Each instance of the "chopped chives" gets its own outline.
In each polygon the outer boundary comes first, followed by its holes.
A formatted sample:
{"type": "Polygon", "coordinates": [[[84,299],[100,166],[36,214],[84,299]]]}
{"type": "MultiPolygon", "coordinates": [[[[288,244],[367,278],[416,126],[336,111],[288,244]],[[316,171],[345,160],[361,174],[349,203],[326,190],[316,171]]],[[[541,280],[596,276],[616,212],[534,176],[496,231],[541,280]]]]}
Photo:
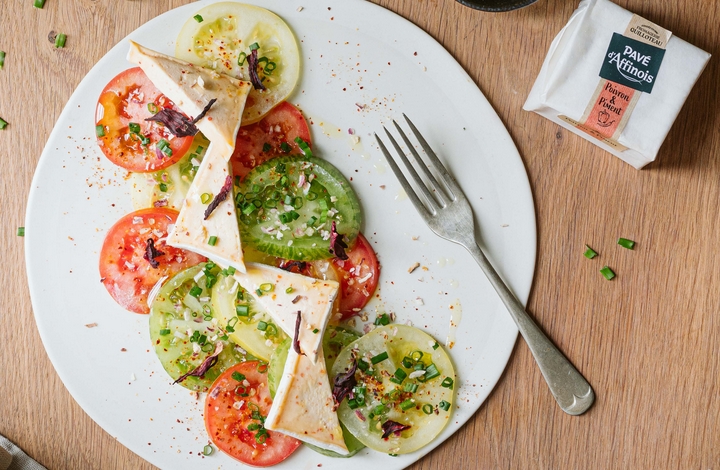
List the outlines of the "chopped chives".
{"type": "Polygon", "coordinates": [[[265,152],[269,152],[271,149],[272,148],[270,144],[266,142],[266,143],[263,144],[262,151],[265,152]]]}
{"type": "Polygon", "coordinates": [[[382,315],[377,316],[374,322],[375,326],[385,326],[389,324],[390,322],[390,318],[388,314],[387,313],[383,313],[382,315]]]}
{"type": "Polygon", "coordinates": [[[4,62],[5,60],[6,54],[4,51],[0,51],[0,69],[4,66],[4,62]]]}
{"type": "Polygon", "coordinates": [[[371,358],[371,363],[374,365],[379,363],[389,358],[387,351],[384,352],[379,354],[371,358]]]}
{"type": "Polygon", "coordinates": [[[154,102],[150,102],[147,106],[149,112],[153,113],[151,114],[156,114],[159,112],[159,108],[154,102]]]}
{"type": "Polygon", "coordinates": [[[262,373],[266,373],[268,368],[268,364],[267,363],[259,362],[257,368],[256,367],[257,372],[262,373]]]}
{"type": "Polygon", "coordinates": [[[205,445],[203,449],[203,455],[208,456],[212,455],[214,453],[214,449],[212,446],[208,445],[205,445]]]}
{"type": "Polygon", "coordinates": [[[203,17],[199,14],[198,14],[193,17],[198,23],[204,22],[203,21],[203,17]]]}
{"type": "Polygon", "coordinates": [[[217,243],[217,236],[210,236],[208,240],[208,244],[211,246],[215,246],[217,243]]]}
{"type": "Polygon", "coordinates": [[[612,270],[612,269],[607,266],[604,266],[600,271],[600,272],[607,280],[611,280],[615,277],[615,273],[612,270]]]}
{"type": "Polygon", "coordinates": [[[349,408],[353,410],[358,408],[359,406],[356,400],[354,399],[349,399],[347,402],[349,408]]]}
{"type": "Polygon", "coordinates": [[[159,186],[160,191],[163,192],[167,192],[168,189],[167,184],[163,183],[160,183],[159,186]]]}
{"type": "Polygon", "coordinates": [[[256,42],[249,46],[249,48],[251,51],[259,49],[259,44],[256,42]]]}
{"type": "Polygon", "coordinates": [[[141,128],[139,124],[132,122],[128,123],[129,132],[136,134],[138,134],[141,132],[141,128]]]}
{"type": "Polygon", "coordinates": [[[0,130],[7,128],[8,122],[1,118],[0,119],[0,130]]]}
{"type": "Polygon", "coordinates": [[[406,356],[405,356],[402,361],[403,366],[409,369],[413,367],[414,363],[412,359],[410,357],[406,356]]]}
{"type": "Polygon", "coordinates": [[[407,377],[407,373],[401,368],[398,368],[395,372],[394,376],[400,380],[402,381],[403,380],[407,377]]]}
{"type": "Polygon", "coordinates": [[[202,292],[202,288],[201,288],[198,286],[194,286],[190,289],[189,294],[197,298],[202,292]]]}
{"type": "Polygon", "coordinates": [[[407,411],[409,409],[414,407],[415,405],[412,399],[407,399],[400,403],[400,407],[403,411],[407,411]]]}
{"type": "Polygon", "coordinates": [[[25,227],[22,226],[17,228],[17,233],[16,231],[17,236],[22,237],[24,237],[25,233],[25,227]]]}
{"type": "Polygon", "coordinates": [[[65,46],[66,41],[67,37],[65,34],[61,33],[56,36],[55,41],[55,47],[58,48],[64,48],[65,46]]]}
{"type": "Polygon", "coordinates": [[[292,149],[288,143],[286,142],[282,142],[280,146],[281,150],[285,153],[289,153],[292,149]]]}
{"type": "Polygon", "coordinates": [[[239,305],[237,306],[236,307],[236,312],[237,316],[249,316],[249,307],[246,305],[239,305]]]}
{"type": "Polygon", "coordinates": [[[284,291],[288,294],[292,293],[294,291],[293,287],[289,287],[284,291]]]}
{"type": "Polygon", "coordinates": [[[274,284],[270,283],[262,283],[264,284],[260,284],[259,288],[264,292],[270,292],[274,291],[274,284]]]}
{"type": "Polygon", "coordinates": [[[587,245],[585,245],[586,247],[586,251],[584,252],[584,256],[589,259],[592,259],[598,255],[599,254],[592,249],[592,248],[587,245]]]}
{"type": "Polygon", "coordinates": [[[315,334],[319,333],[319,329],[315,328],[314,330],[313,328],[313,333],[315,334]]]}
{"type": "Polygon", "coordinates": [[[206,204],[210,202],[212,198],[212,195],[208,193],[204,193],[202,194],[201,195],[201,202],[204,204],[206,204]]]}
{"type": "Polygon", "coordinates": [[[635,242],[631,240],[623,238],[619,238],[617,242],[617,244],[625,248],[633,250],[632,249],[634,248],[635,242]]]}
{"type": "Polygon", "coordinates": [[[453,389],[453,386],[454,382],[452,378],[448,377],[447,377],[442,381],[441,386],[445,388],[453,389]]]}
{"type": "Polygon", "coordinates": [[[35,0],[34,3],[34,7],[40,9],[44,8],[45,0],[35,0]]]}
{"type": "Polygon", "coordinates": [[[228,276],[232,276],[235,274],[236,270],[234,267],[230,266],[225,270],[225,274],[228,276]]]}
{"type": "Polygon", "coordinates": [[[428,415],[432,414],[433,410],[433,409],[432,405],[428,404],[424,404],[426,405],[423,405],[422,410],[424,413],[428,415]]]}
{"type": "Polygon", "coordinates": [[[441,375],[434,363],[431,363],[426,369],[426,373],[423,377],[423,380],[426,381],[437,377],[441,375]]]}
{"type": "Polygon", "coordinates": [[[432,346],[433,350],[437,350],[439,348],[439,344],[438,342],[434,342],[436,343],[432,346]]]}
{"type": "Polygon", "coordinates": [[[359,359],[357,363],[358,367],[361,371],[365,372],[368,370],[369,366],[369,364],[363,359],[359,359]]]}
{"type": "Polygon", "coordinates": [[[238,64],[239,66],[243,66],[246,60],[247,56],[248,55],[244,52],[240,52],[238,56],[238,64]]]}
{"type": "Polygon", "coordinates": [[[234,371],[231,375],[232,378],[237,381],[240,382],[244,381],[246,378],[247,377],[243,374],[236,371],[234,371]]]}
{"type": "Polygon", "coordinates": [[[445,411],[448,411],[450,408],[450,403],[444,400],[442,400],[438,405],[439,408],[445,411]]]}
{"type": "Polygon", "coordinates": [[[266,331],[268,327],[268,325],[266,322],[262,321],[259,321],[257,325],[257,329],[261,331],[266,331]]]}
{"type": "Polygon", "coordinates": [[[415,393],[419,387],[418,384],[412,383],[406,383],[403,390],[406,392],[413,393],[415,393]]]}
{"type": "Polygon", "coordinates": [[[423,359],[424,354],[423,352],[419,350],[416,350],[411,353],[410,357],[414,362],[418,362],[423,359]]]}
{"type": "Polygon", "coordinates": [[[99,137],[104,137],[105,135],[105,129],[103,125],[96,125],[96,136],[99,137]]]}
{"type": "Polygon", "coordinates": [[[265,337],[271,336],[275,336],[279,333],[275,325],[271,323],[268,323],[266,330],[265,337]]]}
{"type": "Polygon", "coordinates": [[[160,335],[167,335],[171,333],[171,330],[169,329],[161,329],[159,332],[160,335]]]}
{"type": "Polygon", "coordinates": [[[304,155],[311,157],[313,156],[312,152],[307,142],[300,138],[301,137],[297,137],[296,136],[295,141],[297,143],[304,155]]]}

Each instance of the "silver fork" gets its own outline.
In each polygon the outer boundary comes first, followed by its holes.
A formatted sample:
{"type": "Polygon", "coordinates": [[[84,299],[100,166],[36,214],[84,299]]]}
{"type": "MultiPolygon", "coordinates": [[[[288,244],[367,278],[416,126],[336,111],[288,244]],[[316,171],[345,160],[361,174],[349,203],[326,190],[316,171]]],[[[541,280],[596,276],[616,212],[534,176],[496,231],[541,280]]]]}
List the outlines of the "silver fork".
{"type": "Polygon", "coordinates": [[[432,231],[441,237],[461,245],[469,251],[482,269],[508,310],[529,347],[552,393],[562,410],[571,415],[579,415],[588,410],[594,401],[595,396],[592,388],[586,380],[543,332],[525,310],[521,303],[503,281],[476,242],[474,219],[471,206],[458,184],[448,172],[412,122],[403,114],[404,118],[423,149],[436,173],[437,179],[429,169],[427,162],[423,160],[397,122],[392,121],[403,141],[414,157],[417,166],[412,165],[391,133],[384,127],[386,134],[419,190],[419,195],[411,186],[379,137],[374,135],[389,164],[409,198],[432,231]],[[423,173],[425,180],[417,173],[416,166],[423,173]]]}

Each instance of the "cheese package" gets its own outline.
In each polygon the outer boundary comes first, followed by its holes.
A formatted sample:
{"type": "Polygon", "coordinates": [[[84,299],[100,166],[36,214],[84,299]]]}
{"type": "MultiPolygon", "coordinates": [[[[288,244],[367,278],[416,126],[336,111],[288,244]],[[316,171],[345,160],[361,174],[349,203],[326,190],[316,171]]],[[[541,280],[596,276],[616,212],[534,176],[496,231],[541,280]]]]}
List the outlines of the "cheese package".
{"type": "Polygon", "coordinates": [[[710,58],[710,54],[676,37],[669,31],[606,0],[582,0],[567,24],[554,39],[534,85],[524,106],[525,110],[536,112],[603,148],[638,169],[653,161],[693,86],[710,58]]]}

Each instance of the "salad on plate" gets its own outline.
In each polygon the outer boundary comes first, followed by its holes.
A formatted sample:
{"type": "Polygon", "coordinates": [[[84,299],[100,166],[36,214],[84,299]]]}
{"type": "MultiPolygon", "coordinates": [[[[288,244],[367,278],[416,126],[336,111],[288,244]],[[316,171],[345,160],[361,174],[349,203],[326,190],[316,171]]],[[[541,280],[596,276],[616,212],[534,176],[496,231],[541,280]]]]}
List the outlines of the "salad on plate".
{"type": "Polygon", "coordinates": [[[364,447],[394,456],[413,452],[433,441],[451,419],[456,377],[450,357],[436,340],[418,328],[393,322],[392,314],[380,314],[364,336],[348,323],[373,298],[381,270],[375,251],[362,233],[364,213],[348,178],[322,156],[322,150],[314,147],[307,123],[300,110],[287,101],[300,77],[300,50],[292,31],[278,15],[259,7],[225,1],[202,8],[181,27],[174,58],[130,41],[128,60],[137,66],[121,72],[106,85],[98,100],[95,123],[98,146],[110,161],[128,171],[134,210],[108,229],[99,258],[100,279],[112,298],[127,311],[148,315],[151,344],[173,387],[183,387],[205,395],[206,456],[216,448],[251,466],[270,466],[289,458],[302,444],[329,457],[351,457],[364,447]]]}

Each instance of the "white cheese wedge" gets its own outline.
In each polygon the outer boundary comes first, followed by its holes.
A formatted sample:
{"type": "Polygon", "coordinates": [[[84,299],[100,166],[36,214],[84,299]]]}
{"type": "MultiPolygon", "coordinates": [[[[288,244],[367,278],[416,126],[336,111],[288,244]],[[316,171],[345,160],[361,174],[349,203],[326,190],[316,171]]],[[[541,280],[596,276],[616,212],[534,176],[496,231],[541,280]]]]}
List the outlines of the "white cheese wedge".
{"type": "Polygon", "coordinates": [[[320,280],[299,274],[289,272],[279,268],[257,263],[246,263],[246,272],[236,272],[234,276],[238,283],[253,294],[255,301],[259,303],[289,337],[294,338],[298,313],[300,312],[301,321],[298,333],[298,341],[301,352],[307,356],[314,365],[322,356],[321,349],[323,336],[332,312],[332,307],[339,290],[338,282],[330,280],[320,280]]]}
{"type": "Polygon", "coordinates": [[[333,409],[333,398],[324,358],[321,350],[318,362],[314,363],[307,357],[298,354],[291,348],[288,354],[287,361],[270,410],[264,424],[267,429],[277,431],[324,449],[344,455],[349,453],[345,443],[337,414],[333,409]]]}
{"type": "Polygon", "coordinates": [[[250,82],[241,81],[213,70],[191,64],[146,48],[130,40],[130,48],[127,58],[131,62],[139,65],[156,87],[169,98],[184,112],[190,116],[198,116],[212,99],[217,99],[205,116],[196,123],[199,130],[217,147],[220,154],[228,161],[235,146],[235,141],[248,94],[252,86],[250,82]]]}
{"type": "Polygon", "coordinates": [[[232,188],[224,200],[205,218],[205,211],[231,175],[229,163],[223,158],[222,147],[217,147],[212,141],[189,189],[173,229],[169,233],[166,243],[171,246],[188,250],[202,255],[226,267],[231,266],[242,273],[245,268],[232,188]],[[203,203],[203,194],[207,200],[203,203]]]}

